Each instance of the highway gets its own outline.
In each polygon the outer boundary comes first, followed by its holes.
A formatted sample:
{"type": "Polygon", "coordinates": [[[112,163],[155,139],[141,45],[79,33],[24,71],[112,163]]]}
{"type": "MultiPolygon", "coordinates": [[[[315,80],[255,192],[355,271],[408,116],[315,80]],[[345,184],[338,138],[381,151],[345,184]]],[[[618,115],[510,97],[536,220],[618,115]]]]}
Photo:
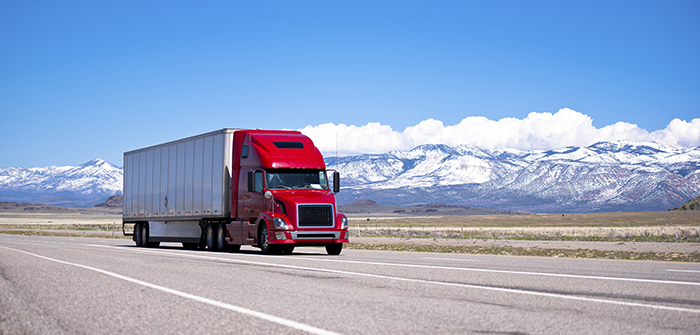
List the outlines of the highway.
{"type": "Polygon", "coordinates": [[[116,333],[217,334],[636,334],[700,334],[700,264],[660,262],[624,261],[346,250],[339,256],[328,256],[323,248],[297,248],[291,256],[263,256],[258,249],[245,247],[239,253],[218,253],[184,250],[177,244],[164,244],[159,248],[138,248],[129,240],[0,235],[0,334],[112,334],[116,333]]]}

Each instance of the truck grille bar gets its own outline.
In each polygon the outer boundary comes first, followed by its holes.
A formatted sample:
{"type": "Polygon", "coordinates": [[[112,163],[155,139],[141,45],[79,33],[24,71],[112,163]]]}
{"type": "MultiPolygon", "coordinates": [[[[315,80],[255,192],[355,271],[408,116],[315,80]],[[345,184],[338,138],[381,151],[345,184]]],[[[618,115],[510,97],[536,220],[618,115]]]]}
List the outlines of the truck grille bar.
{"type": "Polygon", "coordinates": [[[298,225],[300,228],[304,227],[308,228],[323,227],[334,227],[333,206],[329,204],[323,204],[309,205],[305,204],[303,205],[297,205],[297,211],[298,225]]]}

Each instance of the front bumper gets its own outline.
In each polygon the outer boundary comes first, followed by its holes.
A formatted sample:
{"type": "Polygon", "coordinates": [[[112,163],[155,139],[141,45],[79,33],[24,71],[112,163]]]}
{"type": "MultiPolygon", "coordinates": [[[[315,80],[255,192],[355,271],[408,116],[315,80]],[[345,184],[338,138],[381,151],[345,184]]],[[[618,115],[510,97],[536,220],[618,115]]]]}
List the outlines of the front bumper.
{"type": "Polygon", "coordinates": [[[349,243],[348,237],[349,233],[347,230],[334,230],[330,231],[270,231],[269,242],[272,244],[288,244],[311,245],[323,245],[341,243],[349,243]]]}

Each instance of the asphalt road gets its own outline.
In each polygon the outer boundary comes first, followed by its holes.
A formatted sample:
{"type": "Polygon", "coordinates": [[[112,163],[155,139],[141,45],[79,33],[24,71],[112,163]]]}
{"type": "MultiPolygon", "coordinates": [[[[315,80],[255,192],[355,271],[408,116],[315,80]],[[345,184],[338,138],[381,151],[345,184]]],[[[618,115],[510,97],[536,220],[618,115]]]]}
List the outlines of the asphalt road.
{"type": "Polygon", "coordinates": [[[299,248],[289,256],[262,256],[257,249],[244,247],[240,253],[217,253],[183,250],[176,244],[166,244],[156,249],[137,248],[127,240],[0,235],[0,334],[199,333],[222,334],[312,333],[323,334],[434,334],[438,333],[477,334],[700,334],[700,264],[653,262],[494,256],[344,250],[340,256],[327,256],[323,248],[299,248]]]}

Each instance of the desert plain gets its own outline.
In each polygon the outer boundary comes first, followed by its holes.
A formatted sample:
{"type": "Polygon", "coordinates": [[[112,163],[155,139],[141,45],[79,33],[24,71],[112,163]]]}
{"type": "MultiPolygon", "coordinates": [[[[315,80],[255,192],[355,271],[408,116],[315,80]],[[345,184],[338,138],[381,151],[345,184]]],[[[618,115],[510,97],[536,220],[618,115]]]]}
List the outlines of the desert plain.
{"type": "MultiPolygon", "coordinates": [[[[495,254],[546,257],[601,258],[658,261],[675,261],[700,262],[700,211],[626,212],[604,213],[548,214],[515,213],[495,211],[471,215],[461,215],[465,211],[451,213],[449,208],[426,212],[390,211],[380,207],[371,206],[359,211],[352,210],[347,213],[350,223],[350,242],[346,248],[422,252],[495,254]]],[[[111,238],[131,239],[123,235],[119,209],[109,208],[67,209],[58,206],[22,205],[0,207],[0,234],[111,238]]]]}

